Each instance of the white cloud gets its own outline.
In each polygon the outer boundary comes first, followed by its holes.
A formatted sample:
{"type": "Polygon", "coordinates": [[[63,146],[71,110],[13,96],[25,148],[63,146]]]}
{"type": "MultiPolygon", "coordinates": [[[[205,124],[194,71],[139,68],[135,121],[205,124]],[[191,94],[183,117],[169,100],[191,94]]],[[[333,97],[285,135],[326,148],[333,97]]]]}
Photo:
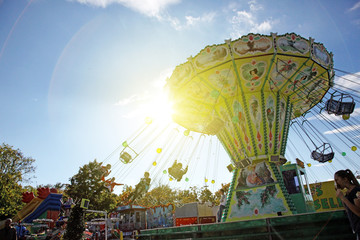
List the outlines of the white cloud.
{"type": "Polygon", "coordinates": [[[216,14],[214,12],[210,12],[202,15],[201,17],[185,16],[186,22],[186,26],[197,25],[195,24],[202,23],[208,23],[212,22],[216,14]]]}
{"type": "MultiPolygon", "coordinates": [[[[337,116],[334,114],[328,114],[324,108],[321,113],[312,116],[307,118],[306,119],[310,121],[313,120],[324,120],[332,122],[339,121],[344,121],[341,115],[337,116]],[[323,117],[321,116],[319,115],[323,115],[323,117]]],[[[353,113],[350,115],[352,119],[353,118],[359,116],[360,116],[360,108],[355,108],[353,113]]]]}
{"type": "Polygon", "coordinates": [[[358,72],[353,74],[349,74],[339,77],[337,75],[334,81],[335,85],[335,87],[339,88],[346,87],[345,91],[349,89],[360,90],[359,80],[360,72],[358,72]]]}
{"type": "Polygon", "coordinates": [[[335,134],[341,132],[349,132],[353,131],[358,130],[360,129],[360,125],[357,125],[353,126],[348,126],[340,128],[339,128],[332,130],[324,132],[324,134],[328,135],[331,134],[335,134]]]}
{"type": "Polygon", "coordinates": [[[236,21],[243,21],[247,22],[251,24],[254,24],[253,20],[252,22],[253,16],[250,12],[242,11],[238,11],[237,14],[238,15],[233,18],[236,21]]]}
{"type": "Polygon", "coordinates": [[[259,4],[256,4],[258,3],[254,0],[252,0],[248,2],[250,10],[253,11],[263,10],[263,6],[259,4]]]}
{"type": "Polygon", "coordinates": [[[319,163],[319,164],[312,165],[311,167],[323,167],[325,166],[323,165],[327,163],[319,163]]]}
{"type": "Polygon", "coordinates": [[[352,8],[351,8],[347,11],[353,11],[359,8],[360,8],[360,1],[356,3],[355,4],[352,8]]]}
{"type": "Polygon", "coordinates": [[[187,26],[188,25],[193,25],[200,20],[200,17],[194,18],[196,17],[189,16],[185,16],[187,26]]]}
{"type": "Polygon", "coordinates": [[[78,2],[82,4],[92,5],[93,6],[106,8],[108,6],[112,4],[119,4],[138,12],[147,16],[161,18],[161,14],[164,9],[168,6],[170,5],[179,3],[181,0],[69,0],[78,2]]]}
{"type": "Polygon", "coordinates": [[[254,33],[258,32],[263,33],[267,33],[271,30],[272,26],[271,25],[271,21],[266,21],[264,22],[263,22],[257,25],[253,28],[252,27],[251,32],[255,32],[254,33]]]}
{"type": "Polygon", "coordinates": [[[183,24],[178,18],[170,16],[165,10],[168,6],[176,4],[181,2],[181,0],[67,0],[97,7],[101,7],[105,8],[112,4],[119,4],[132,10],[140,13],[146,16],[153,17],[157,18],[159,21],[168,22],[173,28],[177,30],[181,30],[202,23],[211,23],[216,15],[216,13],[214,12],[205,13],[201,16],[186,16],[183,24]]]}
{"type": "Polygon", "coordinates": [[[125,106],[130,104],[133,103],[141,101],[144,101],[148,99],[149,98],[148,94],[142,95],[134,94],[136,95],[133,95],[127,98],[119,100],[116,104],[115,102],[115,106],[125,106]]]}
{"type": "Polygon", "coordinates": [[[181,21],[180,23],[179,19],[169,16],[167,16],[166,21],[169,22],[172,27],[177,30],[181,30],[183,27],[181,25],[181,21]]]}
{"type": "Polygon", "coordinates": [[[232,38],[237,38],[247,33],[255,24],[253,20],[252,15],[250,12],[242,11],[237,11],[235,16],[233,16],[230,22],[232,26],[233,30],[233,31],[231,34],[232,38]]]}
{"type": "Polygon", "coordinates": [[[315,120],[324,120],[334,122],[332,121],[344,120],[340,117],[342,116],[337,116],[333,114],[328,114],[324,108],[322,111],[322,112],[316,115],[314,115],[310,117],[306,117],[306,118],[308,121],[315,120]],[[324,116],[321,116],[322,115],[324,116]]]}
{"type": "Polygon", "coordinates": [[[132,109],[125,114],[121,116],[124,118],[127,119],[135,119],[139,117],[144,115],[144,108],[143,106],[147,104],[145,103],[151,102],[154,97],[153,95],[148,92],[150,91],[146,91],[142,94],[135,94],[127,98],[122,99],[120,100],[116,103],[113,105],[120,107],[129,107],[132,109]]]}
{"type": "Polygon", "coordinates": [[[185,16],[185,22],[183,25],[181,22],[178,18],[176,18],[169,16],[163,18],[162,20],[164,21],[168,21],[174,29],[179,30],[187,29],[188,28],[199,25],[204,23],[207,24],[211,23],[214,19],[216,15],[216,13],[214,12],[208,12],[210,13],[205,13],[201,16],[196,17],[194,16],[185,16]]]}
{"type": "Polygon", "coordinates": [[[354,112],[351,114],[351,118],[352,117],[360,116],[360,107],[355,109],[354,108],[354,112]]]}
{"type": "Polygon", "coordinates": [[[269,19],[262,21],[258,20],[257,16],[259,16],[258,11],[263,10],[263,6],[259,4],[254,0],[248,2],[249,7],[249,11],[241,10],[235,10],[236,5],[231,4],[232,10],[236,14],[230,18],[230,24],[232,25],[233,31],[231,34],[231,38],[237,38],[250,32],[255,33],[269,33],[276,21],[269,19]]]}

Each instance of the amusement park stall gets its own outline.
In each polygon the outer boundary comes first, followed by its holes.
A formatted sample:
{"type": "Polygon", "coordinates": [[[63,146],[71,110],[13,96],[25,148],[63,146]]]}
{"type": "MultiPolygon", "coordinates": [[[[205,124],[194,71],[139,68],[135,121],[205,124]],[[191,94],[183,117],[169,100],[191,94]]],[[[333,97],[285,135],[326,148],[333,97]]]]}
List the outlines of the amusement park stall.
{"type": "Polygon", "coordinates": [[[334,190],[334,182],[333,180],[331,181],[319,182],[310,184],[310,188],[311,192],[314,202],[314,207],[316,212],[334,211],[337,210],[344,210],[344,206],[342,200],[336,197],[336,193],[334,190]]]}
{"type": "Polygon", "coordinates": [[[209,206],[206,204],[202,204],[195,202],[186,204],[183,206],[175,209],[174,204],[160,205],[148,208],[137,205],[133,205],[119,206],[115,212],[111,212],[109,216],[113,223],[113,228],[123,232],[124,237],[129,237],[145,229],[163,228],[186,225],[198,224],[215,223],[216,221],[216,215],[218,208],[217,206],[209,206]]]}
{"type": "Polygon", "coordinates": [[[175,222],[176,226],[190,225],[194,224],[198,224],[215,223],[216,221],[216,213],[218,209],[218,207],[211,207],[206,204],[201,204],[197,202],[193,202],[195,203],[189,203],[175,210],[175,222]]]}
{"type": "Polygon", "coordinates": [[[168,204],[164,205],[159,205],[148,208],[146,213],[147,225],[147,229],[155,228],[170,227],[174,226],[174,214],[175,208],[173,204],[168,204]]]}
{"type": "Polygon", "coordinates": [[[113,228],[123,232],[124,237],[129,237],[133,235],[135,231],[139,231],[145,229],[146,229],[146,212],[147,208],[142,206],[136,205],[128,205],[124,206],[119,206],[116,211],[110,214],[110,218],[114,220],[113,223],[113,228]]]}
{"type": "Polygon", "coordinates": [[[123,232],[124,237],[128,237],[133,235],[144,229],[158,228],[167,227],[172,227],[174,224],[174,211],[175,207],[171,204],[165,205],[160,205],[147,208],[142,206],[136,205],[131,205],[119,206],[115,212],[110,213],[109,217],[111,218],[113,224],[113,228],[123,232]]]}

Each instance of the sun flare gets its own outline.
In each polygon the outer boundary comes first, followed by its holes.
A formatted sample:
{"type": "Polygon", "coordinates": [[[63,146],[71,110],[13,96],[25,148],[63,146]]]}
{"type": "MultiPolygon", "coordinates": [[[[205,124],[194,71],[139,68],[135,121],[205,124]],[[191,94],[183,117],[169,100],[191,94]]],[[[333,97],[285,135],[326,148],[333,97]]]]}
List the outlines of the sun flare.
{"type": "Polygon", "coordinates": [[[171,102],[169,101],[167,96],[163,93],[159,93],[148,101],[149,102],[145,103],[141,106],[142,111],[146,116],[144,117],[149,117],[155,121],[164,125],[172,122],[172,118],[171,116],[173,112],[171,102]]]}

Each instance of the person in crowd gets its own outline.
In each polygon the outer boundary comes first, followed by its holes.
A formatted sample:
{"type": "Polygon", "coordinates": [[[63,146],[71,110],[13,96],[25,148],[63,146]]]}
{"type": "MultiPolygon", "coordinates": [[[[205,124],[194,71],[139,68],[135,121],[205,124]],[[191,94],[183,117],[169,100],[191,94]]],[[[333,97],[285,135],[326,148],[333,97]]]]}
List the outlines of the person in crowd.
{"type": "Polygon", "coordinates": [[[220,200],[220,204],[217,216],[218,218],[218,222],[220,222],[222,217],[223,211],[225,209],[226,201],[226,196],[224,190],[225,189],[220,189],[219,191],[221,196],[220,200]]]}
{"type": "Polygon", "coordinates": [[[342,170],[337,171],[334,175],[335,184],[335,188],[337,197],[341,199],[345,207],[347,214],[349,220],[353,231],[356,236],[356,240],[360,240],[360,185],[352,172],[348,169],[342,170]],[[342,190],[346,189],[346,194],[345,192],[345,196],[342,191],[342,190]]]}
{"type": "Polygon", "coordinates": [[[26,230],[25,226],[22,225],[20,221],[19,221],[16,227],[17,236],[19,240],[23,240],[26,239],[25,234],[26,234],[26,230]]]}
{"type": "Polygon", "coordinates": [[[15,240],[19,239],[17,237],[16,229],[15,228],[11,226],[12,220],[11,218],[7,218],[5,221],[5,226],[4,228],[0,230],[0,239],[3,240],[15,240]]]}

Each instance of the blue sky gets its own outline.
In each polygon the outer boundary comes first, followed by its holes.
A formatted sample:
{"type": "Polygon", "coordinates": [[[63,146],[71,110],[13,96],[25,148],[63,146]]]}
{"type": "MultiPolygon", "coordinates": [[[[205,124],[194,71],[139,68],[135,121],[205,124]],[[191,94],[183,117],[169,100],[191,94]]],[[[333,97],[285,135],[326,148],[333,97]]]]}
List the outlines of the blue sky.
{"type": "MultiPolygon", "coordinates": [[[[184,62],[191,55],[195,55],[207,45],[223,43],[225,39],[235,39],[250,32],[266,34],[294,32],[306,38],[311,37],[324,44],[327,49],[334,54],[334,67],[353,73],[360,73],[360,1],[319,1],[224,1],[138,0],[53,0],[0,0],[0,99],[2,103],[0,110],[0,141],[19,149],[27,156],[36,159],[37,170],[33,185],[44,184],[67,183],[69,178],[77,172],[79,167],[95,159],[102,161],[139,128],[148,114],[160,115],[165,112],[164,100],[160,98],[165,80],[176,66],[184,62]]],[[[142,174],[135,170],[124,183],[135,184],[142,174]]],[[[228,182],[232,177],[225,170],[217,182],[228,182]]],[[[224,169],[230,161],[222,157],[224,169]]],[[[329,178],[324,175],[322,180],[329,178]]]]}

